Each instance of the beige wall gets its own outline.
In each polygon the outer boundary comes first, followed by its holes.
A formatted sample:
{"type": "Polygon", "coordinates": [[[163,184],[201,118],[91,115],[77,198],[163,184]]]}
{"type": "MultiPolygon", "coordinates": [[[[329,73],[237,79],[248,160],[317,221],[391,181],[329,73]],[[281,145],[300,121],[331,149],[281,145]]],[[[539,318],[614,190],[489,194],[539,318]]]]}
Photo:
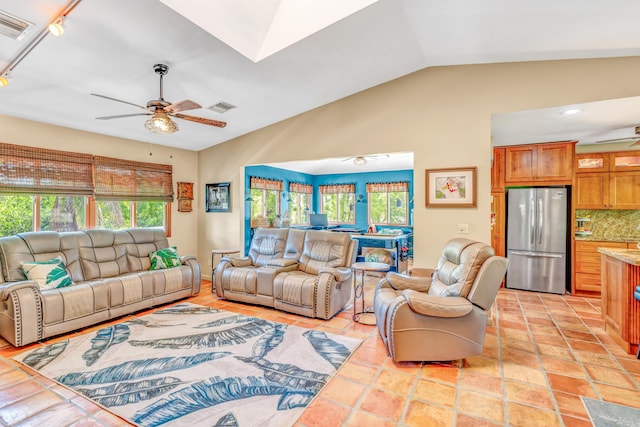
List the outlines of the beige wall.
{"type": "MultiPolygon", "coordinates": [[[[198,159],[197,152],[166,147],[158,145],[107,136],[0,115],[0,142],[93,154],[154,163],[171,164],[173,168],[174,192],[176,191],[175,183],[181,181],[196,182],[197,176],[195,171],[198,159]]],[[[177,246],[179,254],[197,255],[198,222],[197,221],[198,201],[194,199],[194,211],[189,213],[177,212],[177,203],[172,203],[172,236],[169,240],[171,244],[177,246]]],[[[194,191],[199,187],[196,183],[194,191]]]]}
{"type": "Polygon", "coordinates": [[[308,112],[236,139],[200,152],[198,199],[204,199],[203,187],[206,182],[232,181],[232,213],[224,214],[200,214],[199,259],[208,256],[213,247],[242,247],[244,210],[243,165],[344,156],[397,151],[413,151],[415,176],[415,265],[429,266],[435,263],[444,243],[455,235],[458,222],[470,224],[468,237],[489,242],[491,144],[490,139],[490,120],[491,114],[640,95],[640,57],[627,58],[477,65],[428,68],[308,112]],[[476,209],[425,209],[424,169],[462,166],[478,166],[478,204],[476,209]]]}

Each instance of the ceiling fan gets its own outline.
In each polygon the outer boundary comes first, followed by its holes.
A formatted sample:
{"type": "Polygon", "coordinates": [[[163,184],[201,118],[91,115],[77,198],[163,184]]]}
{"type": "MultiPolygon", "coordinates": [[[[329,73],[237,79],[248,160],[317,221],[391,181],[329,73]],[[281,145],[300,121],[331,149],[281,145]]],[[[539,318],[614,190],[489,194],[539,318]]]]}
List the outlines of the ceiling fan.
{"type": "Polygon", "coordinates": [[[165,64],[155,64],[153,68],[155,72],[160,78],[160,95],[158,99],[148,101],[146,107],[126,101],[99,94],[91,93],[91,95],[127,104],[146,110],[145,113],[128,114],[100,117],[95,118],[101,120],[106,120],[137,116],[152,116],[145,123],[145,127],[152,132],[162,134],[170,134],[178,131],[178,125],[169,117],[175,117],[181,119],[203,124],[222,128],[226,126],[226,122],[188,115],[180,114],[180,112],[199,108],[202,106],[191,100],[184,100],[173,104],[163,99],[163,77],[168,73],[169,67],[165,64]]]}
{"type": "Polygon", "coordinates": [[[640,125],[634,127],[634,131],[635,135],[633,136],[617,138],[604,140],[599,140],[595,143],[611,143],[632,142],[629,147],[633,146],[640,145],[640,125]]]}
{"type": "Polygon", "coordinates": [[[375,161],[380,157],[385,157],[389,158],[390,156],[387,154],[383,154],[379,155],[367,155],[350,157],[342,160],[343,161],[353,161],[353,164],[359,166],[364,165],[371,161],[375,161]]]}

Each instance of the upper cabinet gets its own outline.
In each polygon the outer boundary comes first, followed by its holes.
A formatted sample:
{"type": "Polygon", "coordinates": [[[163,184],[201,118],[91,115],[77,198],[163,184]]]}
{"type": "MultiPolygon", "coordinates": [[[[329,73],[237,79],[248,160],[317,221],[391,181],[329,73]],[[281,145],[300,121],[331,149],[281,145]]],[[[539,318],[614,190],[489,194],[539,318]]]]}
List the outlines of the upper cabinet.
{"type": "Polygon", "coordinates": [[[624,151],[621,152],[587,153],[575,154],[575,168],[576,172],[575,181],[575,209],[640,209],[640,151],[624,151]]]}
{"type": "Polygon", "coordinates": [[[558,185],[563,184],[568,185],[572,184],[574,154],[576,141],[536,144],[505,147],[505,185],[558,185]]]}
{"type": "Polygon", "coordinates": [[[504,183],[505,179],[505,147],[495,147],[493,150],[493,157],[491,167],[491,189],[492,193],[497,192],[504,191],[505,187],[504,183]]]}

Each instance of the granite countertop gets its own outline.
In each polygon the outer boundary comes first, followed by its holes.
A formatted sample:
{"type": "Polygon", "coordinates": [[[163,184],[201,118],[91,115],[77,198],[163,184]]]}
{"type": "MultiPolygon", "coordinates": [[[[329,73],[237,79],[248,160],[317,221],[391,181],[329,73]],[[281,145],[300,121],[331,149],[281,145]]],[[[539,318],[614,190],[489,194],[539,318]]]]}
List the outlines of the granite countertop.
{"type": "Polygon", "coordinates": [[[577,236],[576,234],[575,239],[577,241],[601,241],[612,242],[631,243],[635,243],[640,242],[640,238],[630,237],[624,237],[620,236],[610,237],[604,237],[584,236],[577,236]]]}
{"type": "Polygon", "coordinates": [[[597,249],[599,253],[607,255],[632,265],[640,265],[640,249],[629,249],[607,248],[601,247],[597,249]]]}

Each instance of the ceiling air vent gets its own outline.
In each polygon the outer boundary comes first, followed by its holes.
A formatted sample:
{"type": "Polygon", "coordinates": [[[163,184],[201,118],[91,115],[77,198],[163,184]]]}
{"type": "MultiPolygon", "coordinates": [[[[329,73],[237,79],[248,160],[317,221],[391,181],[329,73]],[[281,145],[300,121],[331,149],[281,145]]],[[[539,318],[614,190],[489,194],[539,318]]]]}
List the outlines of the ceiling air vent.
{"type": "Polygon", "coordinates": [[[26,32],[27,28],[34,24],[31,23],[22,19],[0,10],[0,34],[11,38],[16,40],[20,40],[26,32]]]}
{"type": "Polygon", "coordinates": [[[229,110],[237,107],[233,105],[222,101],[221,101],[216,104],[209,107],[207,108],[218,113],[225,113],[229,110]]]}

